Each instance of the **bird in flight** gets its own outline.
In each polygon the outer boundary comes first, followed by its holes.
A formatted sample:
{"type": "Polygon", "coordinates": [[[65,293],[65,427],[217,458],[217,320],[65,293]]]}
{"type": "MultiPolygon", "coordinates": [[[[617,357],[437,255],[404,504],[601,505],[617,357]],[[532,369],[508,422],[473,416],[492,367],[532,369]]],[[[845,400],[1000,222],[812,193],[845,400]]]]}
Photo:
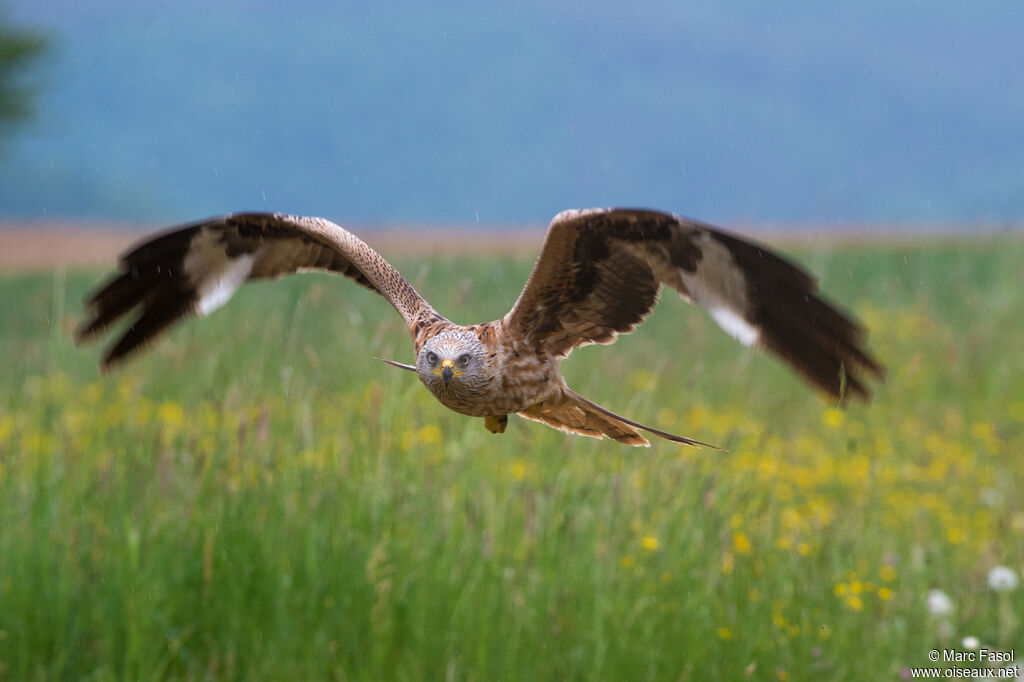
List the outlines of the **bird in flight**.
{"type": "Polygon", "coordinates": [[[445,319],[377,252],[350,232],[323,218],[248,212],[205,220],[152,236],[122,256],[116,274],[86,300],[86,317],[76,332],[77,342],[90,341],[122,317],[137,310],[131,324],[102,357],[104,370],[146,345],[174,322],[195,314],[206,315],[225,304],[243,283],[303,271],[333,271],[386,298],[402,317],[412,336],[415,365],[384,361],[413,372],[443,405],[462,414],[484,418],[486,429],[502,434],[512,413],[568,432],[635,445],[650,445],[642,432],[691,446],[706,444],[632,421],[572,391],[560,372],[560,362],[579,346],[612,343],[618,334],[631,332],[653,310],[663,284],[673,288],[687,301],[704,307],[724,330],[742,343],[777,355],[817,389],[837,400],[870,400],[870,379],[883,379],[884,369],[864,348],[866,333],[853,319],[821,298],[815,280],[803,270],[762,246],[703,223],[656,211],[633,209],[566,210],[553,219],[535,266],[512,310],[501,319],[465,327],[445,319]]]}

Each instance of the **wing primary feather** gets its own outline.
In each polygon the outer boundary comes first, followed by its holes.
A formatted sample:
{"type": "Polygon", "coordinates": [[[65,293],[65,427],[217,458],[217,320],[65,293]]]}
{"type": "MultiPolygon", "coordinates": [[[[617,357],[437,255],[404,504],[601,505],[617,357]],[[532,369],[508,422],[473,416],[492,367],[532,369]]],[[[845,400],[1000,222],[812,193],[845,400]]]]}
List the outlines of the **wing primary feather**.
{"type": "Polygon", "coordinates": [[[732,314],[741,316],[757,333],[756,344],[777,355],[795,369],[805,380],[842,402],[852,398],[869,401],[871,392],[860,373],[865,372],[879,379],[884,378],[884,368],[863,349],[865,332],[853,319],[823,299],[818,292],[815,280],[797,266],[763,248],[725,233],[713,231],[713,238],[727,248],[746,285],[745,295],[734,303],[732,314]]]}
{"type": "Polygon", "coordinates": [[[841,401],[849,398],[870,399],[869,379],[884,379],[884,367],[866,351],[866,332],[855,319],[820,296],[815,279],[803,269],[765,247],[706,224],[655,211],[639,209],[592,209],[560,213],[552,222],[539,257],[519,298],[502,322],[506,330],[525,345],[563,359],[575,348],[592,343],[611,343],[618,334],[631,332],[653,310],[661,285],[669,285],[689,301],[706,308],[723,329],[743,343],[770,351],[795,369],[803,379],[841,401]]]}
{"type": "Polygon", "coordinates": [[[119,271],[85,302],[86,316],[75,332],[76,342],[88,342],[120,319],[138,310],[136,319],[102,360],[105,368],[123,359],[181,318],[197,313],[206,315],[226,303],[246,280],[274,278],[299,271],[324,270],[341,274],[386,298],[400,313],[413,334],[416,322],[431,315],[440,319],[400,273],[367,244],[343,228],[325,219],[264,213],[244,213],[212,218],[157,234],[128,250],[119,260],[119,271]]]}
{"type": "Polygon", "coordinates": [[[131,324],[117,342],[105,354],[100,367],[105,371],[135,352],[179,319],[195,313],[196,298],[194,290],[177,286],[176,282],[163,287],[149,297],[140,316],[131,324]]]}
{"type": "Polygon", "coordinates": [[[196,223],[183,228],[162,233],[151,239],[135,246],[120,257],[121,271],[86,299],[87,317],[75,331],[76,343],[80,344],[88,341],[114,323],[163,287],[168,281],[182,278],[185,259],[193,239],[203,225],[196,223]]]}
{"type": "Polygon", "coordinates": [[[125,272],[113,278],[87,300],[86,307],[88,315],[75,331],[75,339],[78,344],[85,343],[117,321],[145,299],[159,282],[160,278],[153,273],[142,274],[136,272],[125,272]]]}
{"type": "Polygon", "coordinates": [[[214,219],[191,223],[187,225],[161,231],[137,244],[119,258],[123,265],[141,267],[151,264],[163,265],[173,263],[181,264],[190,248],[193,239],[204,227],[208,227],[213,223],[223,219],[214,219]]]}

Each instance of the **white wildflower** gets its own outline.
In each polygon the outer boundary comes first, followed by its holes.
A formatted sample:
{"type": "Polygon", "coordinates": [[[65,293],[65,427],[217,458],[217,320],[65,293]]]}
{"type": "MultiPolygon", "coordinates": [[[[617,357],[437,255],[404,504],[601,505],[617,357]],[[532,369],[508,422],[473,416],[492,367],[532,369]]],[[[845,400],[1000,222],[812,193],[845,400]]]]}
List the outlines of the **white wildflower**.
{"type": "Polygon", "coordinates": [[[989,587],[993,590],[998,592],[1011,591],[1017,587],[1019,579],[1016,571],[1008,567],[999,565],[992,568],[989,573],[987,579],[989,587]]]}
{"type": "Polygon", "coordinates": [[[980,489],[979,494],[979,499],[982,504],[988,507],[997,507],[1002,505],[1003,498],[999,490],[989,487],[980,489]]]}
{"type": "Polygon", "coordinates": [[[927,609],[930,614],[937,617],[943,617],[951,615],[954,610],[954,605],[952,600],[946,593],[939,589],[932,589],[927,593],[926,600],[927,609]]]}
{"type": "Polygon", "coordinates": [[[962,641],[962,649],[966,651],[971,651],[980,649],[980,641],[977,637],[973,636],[965,636],[962,641]]]}

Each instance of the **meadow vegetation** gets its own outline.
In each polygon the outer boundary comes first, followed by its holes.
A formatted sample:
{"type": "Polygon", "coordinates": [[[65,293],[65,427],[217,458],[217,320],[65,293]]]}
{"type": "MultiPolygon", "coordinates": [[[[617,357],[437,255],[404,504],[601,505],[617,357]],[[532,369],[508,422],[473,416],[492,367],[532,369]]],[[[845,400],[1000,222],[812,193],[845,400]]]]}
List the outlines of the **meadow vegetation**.
{"type": "MultiPolygon", "coordinates": [[[[0,277],[0,680],[88,679],[189,680],[294,679],[513,680],[894,679],[927,661],[930,649],[959,648],[967,635],[991,649],[1024,649],[1024,590],[993,591],[987,581],[991,568],[1024,566],[1024,323],[1024,242],[1010,237],[933,243],[853,245],[794,249],[834,300],[845,302],[871,329],[871,346],[890,369],[872,405],[841,410],[812,393],[773,359],[744,350],[672,293],[639,331],[610,347],[582,348],[563,365],[571,387],[631,418],[721,446],[724,452],[657,442],[648,450],[572,436],[514,417],[501,437],[439,405],[412,375],[376,362],[375,356],[411,361],[409,337],[387,303],[339,278],[311,275],[245,287],[225,309],[175,331],[150,353],[107,376],[99,376],[95,349],[75,349],[69,337],[96,271],[0,277]],[[952,608],[929,612],[931,590],[941,590],[952,608]]],[[[394,259],[424,295],[455,322],[474,322],[499,317],[513,304],[531,264],[524,258],[394,259]]]]}

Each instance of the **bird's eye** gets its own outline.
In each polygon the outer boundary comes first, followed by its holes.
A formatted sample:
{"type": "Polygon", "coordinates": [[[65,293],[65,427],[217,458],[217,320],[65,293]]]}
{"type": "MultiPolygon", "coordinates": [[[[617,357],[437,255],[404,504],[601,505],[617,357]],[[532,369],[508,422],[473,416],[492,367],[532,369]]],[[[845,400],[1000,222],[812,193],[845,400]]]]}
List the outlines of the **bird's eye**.
{"type": "Polygon", "coordinates": [[[427,360],[430,365],[434,365],[437,361],[437,357],[435,353],[431,352],[430,351],[427,355],[427,360]]]}
{"type": "Polygon", "coordinates": [[[467,355],[464,355],[460,356],[458,361],[459,361],[460,366],[464,367],[468,366],[470,359],[471,358],[467,355]]]}

